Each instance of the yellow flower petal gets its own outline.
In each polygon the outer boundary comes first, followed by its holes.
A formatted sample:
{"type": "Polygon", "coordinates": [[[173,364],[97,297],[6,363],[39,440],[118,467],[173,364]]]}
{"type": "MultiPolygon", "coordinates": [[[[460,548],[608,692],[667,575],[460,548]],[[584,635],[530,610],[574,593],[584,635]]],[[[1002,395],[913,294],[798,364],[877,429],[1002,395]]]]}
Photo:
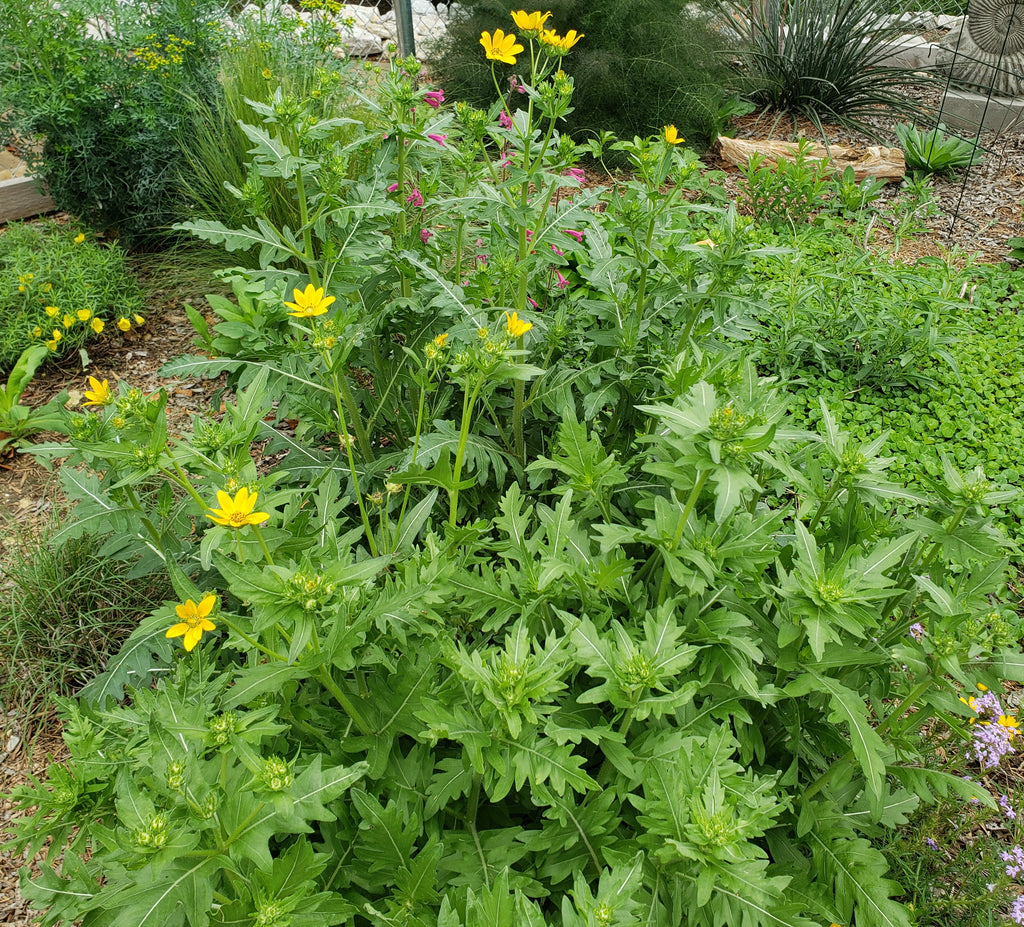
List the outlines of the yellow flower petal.
{"type": "Polygon", "coordinates": [[[489,32],[483,31],[479,43],[484,47],[487,59],[499,61],[503,63],[514,65],[516,61],[515,55],[523,51],[524,47],[517,43],[515,34],[505,34],[503,30],[497,29],[492,36],[489,32]]]}
{"type": "Polygon", "coordinates": [[[248,525],[258,525],[269,519],[270,515],[264,512],[253,512],[257,500],[258,492],[249,493],[248,487],[241,487],[233,498],[221,489],[217,493],[217,500],[220,508],[212,508],[207,511],[206,516],[216,523],[227,527],[238,528],[248,525]]]}
{"type": "Polygon", "coordinates": [[[512,337],[520,337],[533,327],[532,323],[526,321],[519,318],[515,311],[510,314],[506,311],[506,331],[512,337]]]}
{"type": "Polygon", "coordinates": [[[677,145],[682,143],[686,140],[683,137],[679,136],[675,125],[668,125],[664,127],[664,137],[665,141],[672,145],[677,145]]]}
{"type": "Polygon", "coordinates": [[[301,318],[320,316],[327,312],[329,306],[337,299],[333,296],[324,297],[324,288],[315,288],[311,282],[302,292],[297,288],[293,290],[294,303],[285,301],[285,305],[291,308],[290,315],[301,318]]]}

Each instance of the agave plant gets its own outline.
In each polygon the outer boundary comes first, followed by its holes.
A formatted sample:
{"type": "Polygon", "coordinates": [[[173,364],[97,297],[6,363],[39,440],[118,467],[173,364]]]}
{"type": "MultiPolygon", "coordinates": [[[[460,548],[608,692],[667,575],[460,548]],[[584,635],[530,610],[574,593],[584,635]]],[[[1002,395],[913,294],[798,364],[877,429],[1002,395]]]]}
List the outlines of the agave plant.
{"type": "Polygon", "coordinates": [[[887,64],[893,39],[899,31],[888,14],[888,6],[879,0],[718,0],[739,36],[740,84],[746,97],[767,109],[809,118],[824,135],[822,122],[834,122],[876,134],[863,118],[882,109],[907,117],[920,113],[920,107],[905,91],[935,80],[912,69],[887,64]]]}
{"type": "Polygon", "coordinates": [[[942,124],[929,132],[922,132],[913,125],[899,123],[893,127],[904,153],[907,168],[916,173],[933,174],[950,174],[969,167],[984,160],[976,144],[954,135],[946,135],[942,124]]]}

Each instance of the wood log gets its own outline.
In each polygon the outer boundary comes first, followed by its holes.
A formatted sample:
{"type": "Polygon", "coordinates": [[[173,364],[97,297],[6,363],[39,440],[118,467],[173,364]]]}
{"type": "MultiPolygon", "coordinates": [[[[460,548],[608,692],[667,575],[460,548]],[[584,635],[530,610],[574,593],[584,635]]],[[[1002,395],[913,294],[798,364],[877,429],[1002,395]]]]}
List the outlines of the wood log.
{"type": "Polygon", "coordinates": [[[15,178],[0,181],[0,222],[29,217],[53,211],[56,207],[48,194],[39,192],[36,179],[31,177],[13,177],[15,178]]]}
{"type": "MultiPolygon", "coordinates": [[[[857,181],[872,177],[886,181],[902,179],[907,171],[902,149],[876,146],[860,148],[851,148],[834,145],[827,147],[816,144],[806,145],[805,158],[809,161],[827,161],[833,172],[842,174],[847,167],[853,167],[857,181]]],[[[728,163],[738,166],[745,166],[753,154],[761,155],[767,165],[774,166],[780,159],[793,160],[799,147],[797,143],[774,140],[744,140],[719,136],[718,141],[721,157],[728,163]]]]}

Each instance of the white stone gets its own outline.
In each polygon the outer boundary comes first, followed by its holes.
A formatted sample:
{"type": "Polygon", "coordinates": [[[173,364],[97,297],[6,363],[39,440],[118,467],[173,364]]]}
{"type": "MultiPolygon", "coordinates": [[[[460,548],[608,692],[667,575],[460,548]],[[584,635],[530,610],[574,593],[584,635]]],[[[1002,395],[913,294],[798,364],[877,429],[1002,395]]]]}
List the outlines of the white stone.
{"type": "Polygon", "coordinates": [[[437,14],[431,0],[411,0],[411,10],[414,16],[428,14],[432,16],[437,14]]]}
{"type": "Polygon", "coordinates": [[[985,95],[964,90],[951,89],[946,92],[942,105],[942,114],[945,124],[952,128],[960,129],[973,134],[982,128],[998,133],[1024,133],[1024,99],[985,95]]]}
{"type": "Polygon", "coordinates": [[[351,33],[342,40],[342,44],[335,50],[335,56],[367,57],[384,53],[382,39],[366,28],[356,25],[351,28],[351,33]]]}

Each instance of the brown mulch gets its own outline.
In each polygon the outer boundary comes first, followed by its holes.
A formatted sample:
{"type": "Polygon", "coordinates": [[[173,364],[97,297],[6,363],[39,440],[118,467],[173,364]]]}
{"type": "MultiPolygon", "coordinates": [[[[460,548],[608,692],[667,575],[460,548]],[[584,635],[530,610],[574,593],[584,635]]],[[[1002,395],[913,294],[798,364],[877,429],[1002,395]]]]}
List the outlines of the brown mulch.
{"type": "MultiPolygon", "coordinates": [[[[1007,238],[1024,236],[1022,208],[1024,201],[1024,133],[983,131],[976,137],[986,160],[957,175],[933,178],[934,196],[939,213],[926,222],[931,234],[901,245],[900,254],[904,261],[925,255],[944,257],[953,249],[978,256],[985,262],[999,263],[1007,258],[1007,238]]],[[[822,138],[815,125],[808,119],[779,118],[776,114],[752,114],[735,121],[736,134],[738,138],[793,140],[805,137],[813,141],[853,147],[877,144],[899,147],[892,126],[911,119],[880,114],[868,120],[876,133],[874,138],[840,126],[826,125],[826,137],[822,138]]],[[[925,88],[914,95],[917,102],[936,116],[918,122],[920,130],[929,130],[942,119],[943,89],[925,88]]],[[[712,150],[704,159],[710,166],[727,171],[725,185],[733,199],[737,198],[739,170],[721,161],[712,150]]],[[[900,196],[901,185],[893,182],[886,185],[882,201],[900,196]]],[[[880,224],[872,234],[882,237],[875,242],[884,248],[885,228],[880,224]]],[[[947,128],[947,133],[972,138],[947,128]]]]}

